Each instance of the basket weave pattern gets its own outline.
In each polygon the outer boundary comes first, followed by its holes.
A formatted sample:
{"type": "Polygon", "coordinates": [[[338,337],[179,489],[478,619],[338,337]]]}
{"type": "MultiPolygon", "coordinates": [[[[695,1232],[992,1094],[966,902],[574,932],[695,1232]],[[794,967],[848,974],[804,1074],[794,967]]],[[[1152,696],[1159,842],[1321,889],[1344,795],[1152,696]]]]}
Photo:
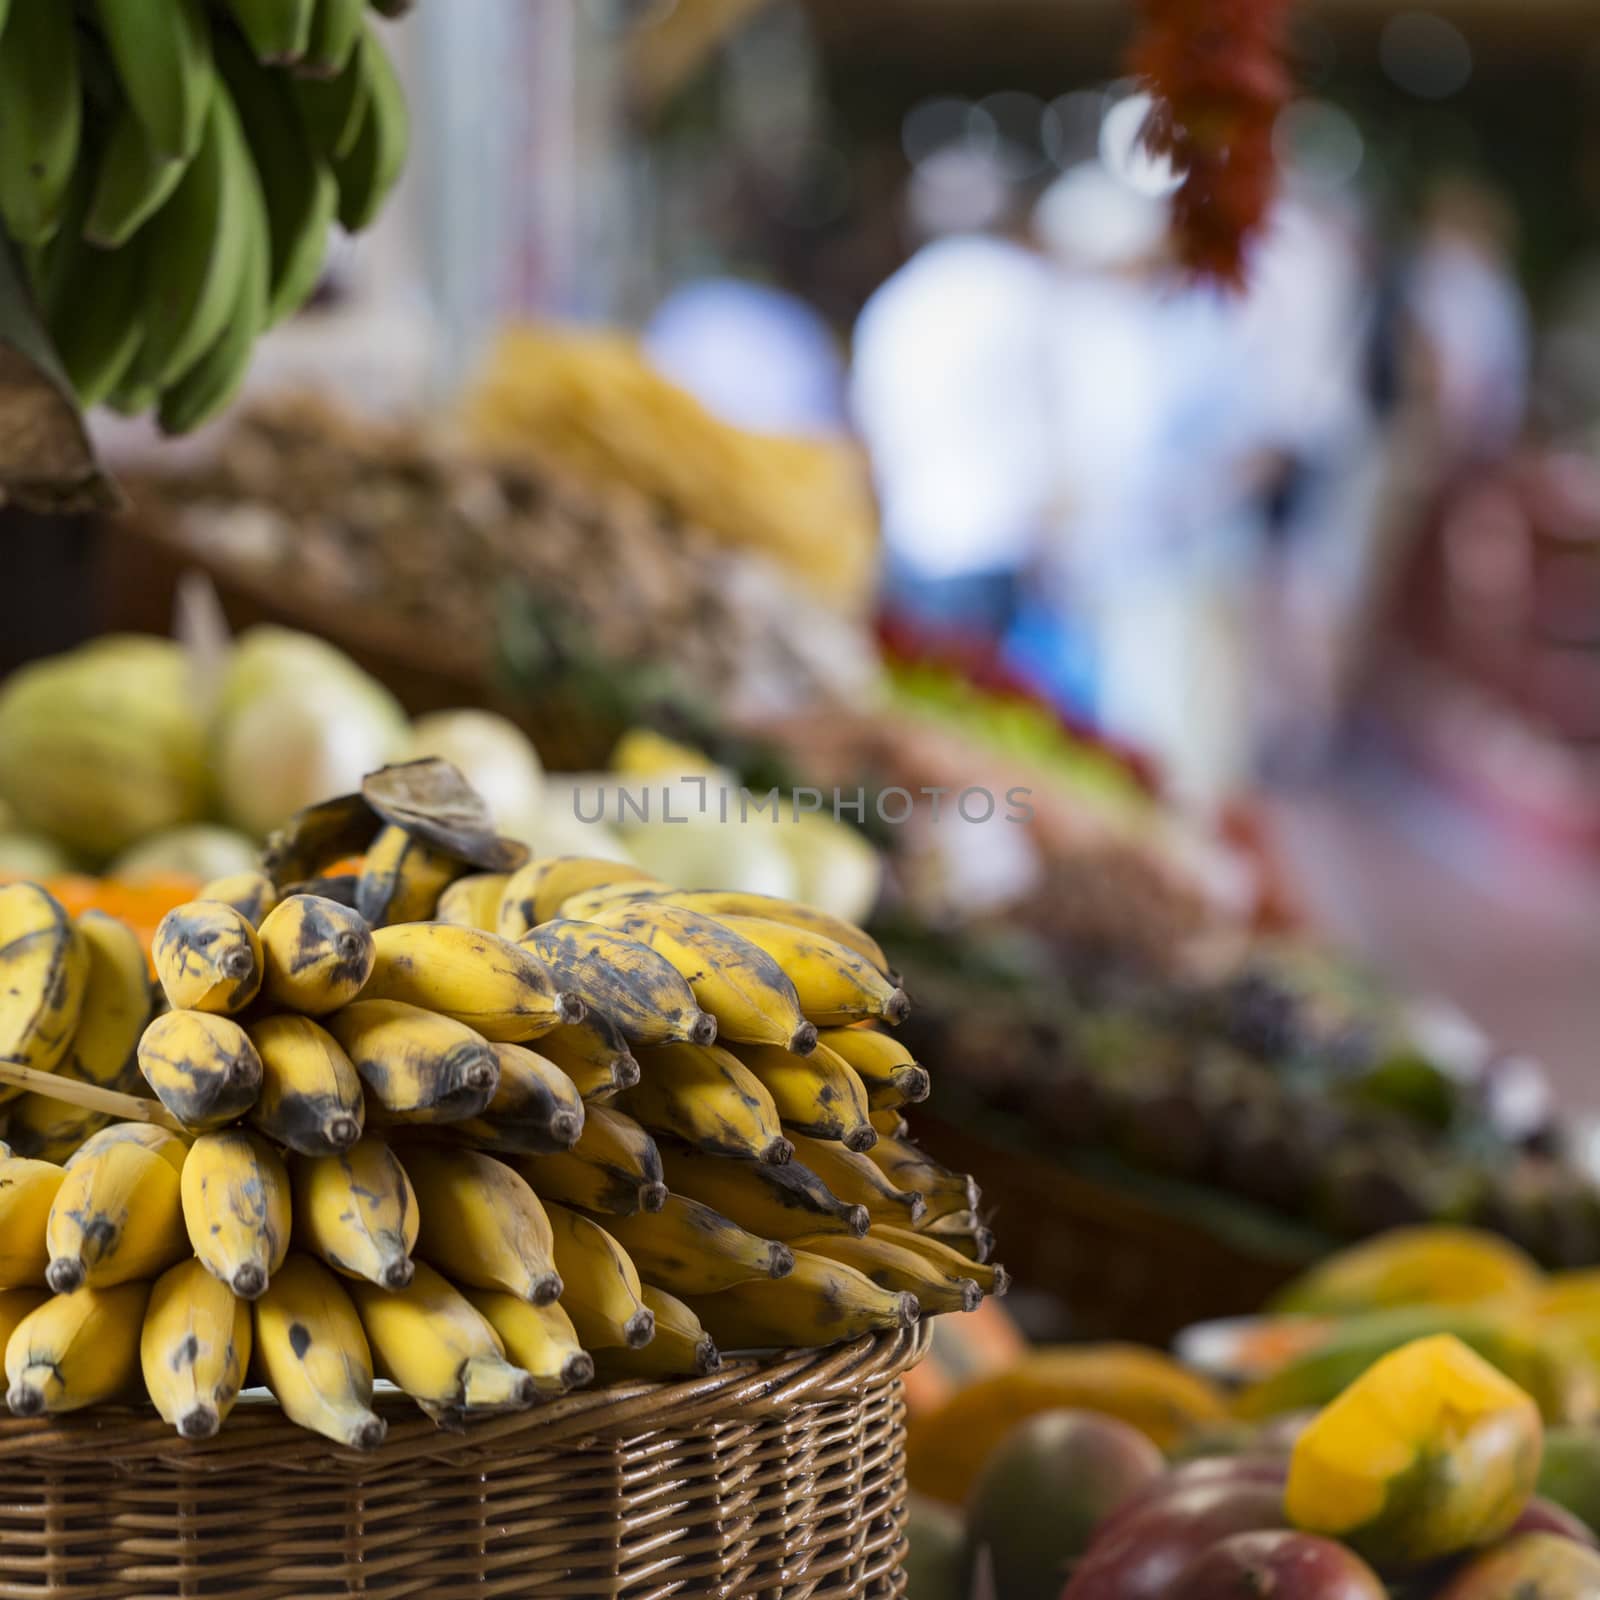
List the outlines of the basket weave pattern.
{"type": "Polygon", "coordinates": [[[613,1600],[899,1600],[904,1594],[904,1404],[898,1376],[922,1353],[927,1335],[910,1331],[760,1362],[735,1361],[711,1378],[667,1385],[634,1382],[569,1395],[534,1410],[445,1435],[397,1397],[380,1403],[391,1421],[387,1443],[368,1457],[339,1449],[290,1425],[273,1406],[241,1404],[217,1439],[187,1443],[147,1412],[105,1411],[54,1420],[0,1420],[0,1600],[348,1600],[506,1600],[537,1596],[613,1600]]]}

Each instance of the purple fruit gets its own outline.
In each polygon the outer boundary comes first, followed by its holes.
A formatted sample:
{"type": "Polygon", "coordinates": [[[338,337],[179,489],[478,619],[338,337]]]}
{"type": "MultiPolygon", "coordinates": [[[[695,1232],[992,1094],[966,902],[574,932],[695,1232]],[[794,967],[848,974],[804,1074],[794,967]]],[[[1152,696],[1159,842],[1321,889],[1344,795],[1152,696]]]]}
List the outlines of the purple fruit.
{"type": "Polygon", "coordinates": [[[1168,1600],[1287,1600],[1388,1600],[1382,1581],[1360,1557],[1337,1542],[1292,1530],[1241,1533],[1218,1542],[1189,1565],[1168,1600]]]}
{"type": "Polygon", "coordinates": [[[1594,1548],[1600,1548],[1600,1541],[1586,1523],[1571,1512],[1549,1500],[1535,1497],[1528,1505],[1511,1529],[1508,1537],[1528,1533],[1548,1533],[1594,1548]]]}

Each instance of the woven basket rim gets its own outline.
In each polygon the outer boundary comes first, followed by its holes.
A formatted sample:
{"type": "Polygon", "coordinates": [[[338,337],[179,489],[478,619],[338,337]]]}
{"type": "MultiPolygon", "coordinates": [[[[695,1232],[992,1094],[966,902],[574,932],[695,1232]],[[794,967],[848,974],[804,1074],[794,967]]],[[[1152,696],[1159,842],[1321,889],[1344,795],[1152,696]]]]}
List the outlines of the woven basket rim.
{"type": "Polygon", "coordinates": [[[183,1440],[147,1406],[98,1408],[56,1417],[18,1418],[0,1415],[0,1457],[10,1465],[103,1459],[108,1468],[127,1470],[157,1464],[199,1474],[236,1472],[254,1459],[278,1472],[383,1469],[414,1461],[461,1461],[485,1450],[538,1450],[576,1447],[587,1439],[612,1438],[783,1414],[801,1405],[846,1397],[874,1380],[903,1373],[925,1354],[932,1331],[926,1320],[911,1329],[876,1333],[839,1345],[732,1359],[710,1377],[671,1382],[641,1380],[593,1386],[542,1402],[530,1410],[468,1423],[459,1429],[441,1429],[398,1392],[375,1397],[374,1408],[390,1422],[385,1444],[367,1453],[338,1446],[291,1423],[275,1405],[240,1406],[217,1437],[202,1441],[183,1440]]]}

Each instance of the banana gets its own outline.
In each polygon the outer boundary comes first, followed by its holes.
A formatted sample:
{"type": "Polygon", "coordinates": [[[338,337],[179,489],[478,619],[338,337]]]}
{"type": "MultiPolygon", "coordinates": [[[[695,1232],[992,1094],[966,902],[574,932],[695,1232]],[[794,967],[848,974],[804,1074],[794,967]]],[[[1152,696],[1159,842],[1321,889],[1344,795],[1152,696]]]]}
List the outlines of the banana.
{"type": "Polygon", "coordinates": [[[647,1131],[631,1118],[607,1106],[589,1106],[579,1139],[570,1151],[528,1155],[513,1165],[539,1196],[610,1216],[658,1211],[667,1197],[659,1151],[647,1131]]]}
{"type": "Polygon", "coordinates": [[[1009,1292],[1010,1275],[1002,1264],[975,1262],[943,1241],[915,1231],[885,1224],[874,1225],[871,1236],[915,1252],[947,1276],[965,1276],[975,1280],[985,1294],[1000,1297],[1009,1292]]]}
{"type": "Polygon", "coordinates": [[[291,64],[301,59],[309,45],[317,0],[226,0],[227,7],[261,64],[271,66],[291,64]]]}
{"type": "Polygon", "coordinates": [[[562,1285],[553,1260],[553,1235],[543,1205],[526,1180],[509,1166],[479,1151],[409,1147],[401,1157],[417,1198],[420,1221],[417,1254],[438,1268],[448,1267],[455,1281],[477,1288],[503,1290],[543,1306],[558,1299],[562,1285]]]}
{"type": "MultiPolygon", "coordinates": [[[[869,1104],[874,1112],[890,1112],[908,1104],[919,1103],[929,1097],[930,1076],[914,1059],[905,1046],[892,1036],[875,1028],[850,1027],[824,1030],[818,1038],[850,1065],[865,1086],[869,1104]]],[[[899,1137],[897,1129],[891,1126],[879,1130],[899,1137]]]]}
{"type": "Polygon", "coordinates": [[[803,1054],[815,1046],[816,1028],[802,1015],[795,987],[775,960],[712,917],[660,901],[635,901],[600,908],[594,920],[658,951],[686,978],[699,1006],[717,1019],[719,1040],[776,1044],[803,1054]]]}
{"type": "Polygon", "coordinates": [[[672,1044],[652,1047],[643,1053],[640,1083],[619,1098],[621,1108],[652,1132],[671,1134],[706,1152],[778,1163],[788,1160],[793,1151],[780,1126],[778,1107],[757,1076],[728,1051],[713,1045],[672,1044]]]}
{"type": "MultiPolygon", "coordinates": [[[[364,52],[358,45],[343,71],[331,79],[296,78],[291,85],[301,123],[315,153],[324,164],[349,155],[361,130],[370,96],[369,82],[362,59],[364,52]]],[[[335,183],[333,201],[337,206],[337,187],[335,183]]]]}
{"type": "Polygon", "coordinates": [[[379,1371],[402,1389],[438,1422],[452,1421],[467,1413],[494,1413],[526,1408],[537,1398],[537,1386],[529,1373],[505,1360],[504,1347],[490,1322],[439,1274],[420,1262],[412,1284],[391,1292],[358,1281],[351,1291],[379,1371]]]}
{"type": "Polygon", "coordinates": [[[364,31],[365,0],[318,0],[307,48],[297,67],[298,71],[315,77],[334,77],[344,70],[364,31]]]}
{"type": "Polygon", "coordinates": [[[145,0],[95,0],[98,20],[127,104],[159,153],[182,162],[193,157],[200,142],[214,84],[210,28],[202,0],[166,0],[154,7],[145,0]]]}
{"type": "Polygon", "coordinates": [[[18,1325],[49,1298],[49,1292],[42,1288],[13,1288],[0,1290],[0,1360],[3,1360],[5,1346],[18,1325]]]}
{"type": "Polygon", "coordinates": [[[538,924],[519,941],[540,956],[561,989],[577,994],[592,1011],[598,1011],[614,1022],[631,1045],[662,1044],[681,1041],[709,1046],[716,1037],[717,1019],[699,1009],[691,988],[676,968],[649,947],[598,925],[559,919],[538,924]]]}
{"type": "Polygon", "coordinates": [[[164,1106],[187,1129],[199,1131],[222,1126],[246,1114],[256,1101],[264,1074],[260,1057],[242,1027],[230,1018],[206,1012],[181,1010],[168,1012],[149,1022],[136,1049],[141,1072],[164,1106]]]}
{"type": "Polygon", "coordinates": [[[734,1047],[735,1054],[768,1093],[786,1127],[819,1139],[841,1141],[850,1151],[868,1151],[879,1137],[870,1124],[867,1094],[858,1077],[835,1053],[820,1046],[803,1058],[775,1046],[743,1045],[734,1047]]]}
{"type": "Polygon", "coordinates": [[[356,1449],[374,1449],[386,1436],[386,1424],[372,1410],[373,1375],[371,1354],[360,1318],[342,1284],[316,1260],[293,1252],[274,1276],[266,1293],[254,1306],[254,1345],[257,1365],[269,1389],[291,1422],[356,1449]]]}
{"type": "Polygon", "coordinates": [[[670,1192],[697,1200],[760,1237],[782,1241],[821,1231],[865,1234],[871,1221],[866,1207],[836,1197],[820,1178],[795,1160],[781,1166],[709,1156],[694,1151],[666,1148],[661,1153],[670,1192]]]}
{"type": "Polygon", "coordinates": [[[363,31],[355,63],[366,78],[366,103],[360,128],[348,154],[335,160],[334,171],[339,193],[338,218],[348,232],[360,232],[373,220],[404,167],[409,139],[408,112],[402,88],[384,48],[371,31],[363,31]]]}
{"type": "Polygon", "coordinates": [[[559,1304],[536,1306],[518,1296],[499,1291],[466,1288],[463,1293],[499,1336],[508,1359],[529,1374],[542,1394],[560,1394],[589,1383],[594,1375],[594,1359],[581,1348],[570,1318],[559,1304]]]}
{"type": "Polygon", "coordinates": [[[189,1149],[189,1143],[167,1129],[148,1123],[123,1122],[114,1123],[90,1136],[63,1164],[67,1172],[116,1144],[131,1144],[157,1155],[167,1162],[175,1173],[181,1175],[189,1149]]]}
{"type": "Polygon", "coordinates": [[[655,1334],[649,1344],[639,1349],[612,1347],[600,1351],[600,1371],[606,1380],[636,1378],[665,1379],[708,1376],[721,1368],[721,1355],[690,1307],[665,1291],[647,1283],[642,1286],[642,1299],[655,1318],[655,1334]]]}
{"type": "Polygon", "coordinates": [[[289,1177],[278,1152],[258,1135],[237,1130],[201,1134],[192,1145],[180,1179],[183,1216],[191,1246],[202,1265],[242,1300],[257,1300],[287,1255],[290,1240],[291,1208],[289,1177]]]}
{"type": "Polygon", "coordinates": [[[620,1245],[600,1225],[557,1203],[547,1208],[554,1235],[556,1264],[564,1285],[561,1303],[569,1315],[585,1350],[619,1346],[636,1349],[648,1344],[654,1335],[654,1316],[642,1299],[642,1285],[634,1264],[620,1245]]]}
{"type": "Polygon", "coordinates": [[[638,1083],[642,1071],[619,1030],[600,1012],[590,1012],[578,1023],[560,1025],[538,1039],[540,1053],[550,1059],[571,1079],[584,1101],[604,1100],[638,1083]]]}
{"type": "Polygon", "coordinates": [[[184,174],[186,163],[157,147],[132,107],[124,105],[104,142],[82,232],[82,239],[102,252],[121,249],[170,198],[184,174]]]}
{"type": "Polygon", "coordinates": [[[0,1157],[0,1290],[44,1287],[49,1259],[47,1225],[51,1208],[66,1176],[62,1168],[50,1163],[17,1156],[0,1157]]]}
{"type": "Polygon", "coordinates": [[[75,238],[62,240],[58,308],[49,314],[47,326],[80,405],[86,408],[102,402],[132,370],[145,335],[144,306],[146,274],[142,245],[136,242],[109,253],[75,238]]]}
{"type": "Polygon", "coordinates": [[[944,1242],[961,1254],[980,1264],[986,1263],[992,1258],[995,1242],[993,1233],[981,1220],[975,1211],[949,1212],[934,1219],[925,1219],[919,1226],[920,1232],[944,1242]]]}
{"type": "Polygon", "coordinates": [[[796,1250],[825,1258],[859,1271],[884,1290],[914,1294],[923,1315],[976,1310],[984,1295],[977,1281],[963,1272],[949,1276],[920,1254],[901,1245],[884,1240],[875,1229],[863,1238],[823,1234],[809,1235],[795,1241],[796,1250]]]}
{"type": "Polygon", "coordinates": [[[754,1235],[711,1207],[679,1195],[670,1195],[660,1213],[648,1217],[608,1217],[605,1226],[628,1253],[643,1277],[676,1295],[710,1294],[754,1278],[784,1277],[793,1267],[793,1254],[788,1244],[754,1235]]]}
{"type": "Polygon", "coordinates": [[[481,1115],[498,1088],[499,1066],[489,1043],[465,1024],[417,1006],[394,1000],[362,999],[328,1017],[326,1026],[346,1051],[371,1096],[393,1117],[416,1122],[451,1122],[481,1115]]]}
{"type": "Polygon", "coordinates": [[[586,922],[596,920],[602,911],[626,904],[666,900],[669,887],[654,881],[627,880],[603,883],[568,896],[562,900],[554,915],[564,920],[586,922]]]}
{"type": "Polygon", "coordinates": [[[371,932],[355,910],[323,896],[298,894],[288,896],[270,910],[258,927],[264,965],[263,997],[275,1006],[319,1018],[355,999],[371,974],[375,954],[371,932]]]}
{"type": "MultiPolygon", "coordinates": [[[[909,1125],[899,1110],[875,1110],[869,1115],[869,1120],[876,1131],[883,1137],[905,1140],[909,1138],[909,1125]]],[[[869,1104],[871,1091],[869,1088],[869,1104]]]]}
{"type": "Polygon", "coordinates": [[[909,1014],[910,1004],[905,992],[889,982],[866,958],[836,941],[806,929],[770,919],[724,915],[722,922],[767,954],[787,973],[795,987],[803,1014],[818,1026],[838,1025],[865,1018],[881,1018],[898,1025],[909,1014]]]}
{"type": "Polygon", "coordinates": [[[820,1347],[885,1329],[909,1328],[919,1320],[920,1309],[915,1295],[881,1288],[856,1269],[805,1251],[796,1251],[794,1272],[782,1279],[751,1281],[690,1301],[693,1310],[721,1349],[820,1347]]]}
{"type": "Polygon", "coordinates": [[[534,954],[496,935],[439,922],[407,923],[374,930],[374,965],[360,998],[406,1002],[454,1018],[496,1042],[526,1042],[560,1024],[580,1021],[586,1009],[576,997],[559,992],[547,970],[534,954]]]}
{"type": "Polygon", "coordinates": [[[665,897],[671,902],[718,917],[750,917],[784,923],[833,941],[860,955],[886,979],[892,970],[884,952],[876,940],[854,924],[811,906],[768,895],[741,890],[671,890],[665,897]]]}
{"type": "Polygon", "coordinates": [[[495,1095],[481,1116],[455,1123],[452,1131],[462,1140],[480,1148],[511,1155],[565,1152],[575,1146],[585,1129],[585,1105],[571,1079],[549,1059],[522,1046],[502,1043],[491,1046],[501,1071],[495,1095]]]}
{"type": "Polygon", "coordinates": [[[385,824],[368,849],[356,885],[355,908],[373,928],[393,923],[425,922],[433,918],[442,891],[466,870],[464,864],[436,849],[410,831],[391,823],[385,824]]]}
{"type": "Polygon", "coordinates": [[[894,1186],[904,1191],[920,1193],[925,1201],[923,1224],[952,1212],[972,1210],[980,1201],[978,1185],[970,1175],[957,1173],[937,1162],[918,1147],[905,1140],[881,1136],[867,1156],[894,1186]]]}
{"type": "Polygon", "coordinates": [[[169,1004],[173,1009],[231,1015],[249,1005],[259,991],[263,976],[263,955],[255,929],[241,913],[221,901],[192,900],[169,911],[157,925],[152,952],[153,964],[169,1004]]]}
{"type": "Polygon", "coordinates": [[[294,1239],[300,1248],[311,1252],[347,1276],[364,1279],[389,1289],[402,1288],[412,1280],[414,1269],[411,1254],[417,1243],[419,1230],[417,1197],[405,1168],[385,1143],[369,1135],[341,1154],[303,1159],[295,1163],[292,1175],[294,1239]]]}
{"type": "Polygon", "coordinates": [[[139,1145],[125,1141],[109,1144],[72,1163],[59,1187],[47,1218],[46,1241],[50,1259],[45,1280],[54,1292],[65,1295],[81,1287],[106,1288],[133,1280],[150,1278],[188,1253],[180,1194],[180,1177],[168,1160],[139,1145]]]}
{"type": "Polygon", "coordinates": [[[331,1155],[347,1149],[360,1138],[364,1127],[364,1098],[359,1074],[338,1041],[314,1020],[293,1013],[277,1013],[248,1023],[246,1031],[262,1062],[263,1074],[259,1097],[249,1115],[254,1127],[295,1152],[309,1156],[331,1155]]]}
{"type": "Polygon", "coordinates": [[[478,872],[458,878],[441,892],[435,913],[438,920],[490,932],[497,931],[499,906],[510,875],[500,873],[478,872]]]}
{"type": "Polygon", "coordinates": [[[277,891],[270,878],[257,869],[213,879],[202,887],[196,898],[219,901],[232,906],[258,931],[264,919],[277,905],[277,891]]]}
{"type": "Polygon", "coordinates": [[[85,1287],[49,1298],[17,1325],[6,1344],[7,1403],[14,1414],[23,1417],[65,1413],[110,1401],[129,1389],[138,1378],[141,1325],[150,1291],[148,1283],[136,1282],[109,1287],[85,1287]]]}
{"type": "MultiPolygon", "coordinates": [[[[53,1070],[69,1050],[83,1004],[89,972],[89,953],[79,932],[61,905],[39,885],[18,881],[0,888],[0,1061],[44,1071],[53,1070]]],[[[0,1088],[0,1103],[16,1097],[17,1091],[0,1088]]]]}
{"type": "Polygon", "coordinates": [[[818,1176],[841,1199],[865,1206],[874,1226],[883,1223],[912,1228],[926,1212],[926,1203],[920,1193],[898,1189],[867,1156],[851,1150],[837,1142],[795,1134],[795,1157],[818,1176]]]}
{"type": "Polygon", "coordinates": [[[60,226],[79,153],[82,130],[82,84],[73,7],[56,0],[12,0],[0,42],[0,105],[4,105],[4,138],[0,140],[0,219],[16,245],[26,246],[47,244],[60,226]]]}
{"type": "Polygon", "coordinates": [[[564,856],[533,858],[511,875],[500,901],[497,931],[508,939],[519,940],[539,924],[556,919],[564,901],[586,890],[625,883],[654,884],[656,880],[639,868],[608,859],[564,856]]]}
{"type": "Polygon", "coordinates": [[[232,1409],[245,1379],[252,1347],[252,1322],[250,1308],[194,1259],[172,1267],[153,1285],[140,1332],[140,1359],[146,1389],[159,1415],[183,1437],[201,1439],[214,1436],[232,1409]]]}

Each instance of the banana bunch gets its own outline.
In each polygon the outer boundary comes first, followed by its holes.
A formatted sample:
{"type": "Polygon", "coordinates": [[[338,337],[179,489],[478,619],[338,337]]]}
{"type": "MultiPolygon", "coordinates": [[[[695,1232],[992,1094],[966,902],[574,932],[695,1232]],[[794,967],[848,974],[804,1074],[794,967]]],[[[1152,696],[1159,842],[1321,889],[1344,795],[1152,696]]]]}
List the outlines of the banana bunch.
{"type": "Polygon", "coordinates": [[[372,221],[404,165],[408,140],[407,108],[392,65],[367,20],[365,0],[101,0],[75,6],[56,0],[11,0],[0,8],[0,101],[6,106],[6,136],[0,143],[0,228],[16,249],[64,371],[85,408],[104,401],[129,414],[154,409],[165,432],[186,433],[220,410],[240,386],[256,337],[298,308],[316,286],[334,220],[354,233],[372,221]]]}

